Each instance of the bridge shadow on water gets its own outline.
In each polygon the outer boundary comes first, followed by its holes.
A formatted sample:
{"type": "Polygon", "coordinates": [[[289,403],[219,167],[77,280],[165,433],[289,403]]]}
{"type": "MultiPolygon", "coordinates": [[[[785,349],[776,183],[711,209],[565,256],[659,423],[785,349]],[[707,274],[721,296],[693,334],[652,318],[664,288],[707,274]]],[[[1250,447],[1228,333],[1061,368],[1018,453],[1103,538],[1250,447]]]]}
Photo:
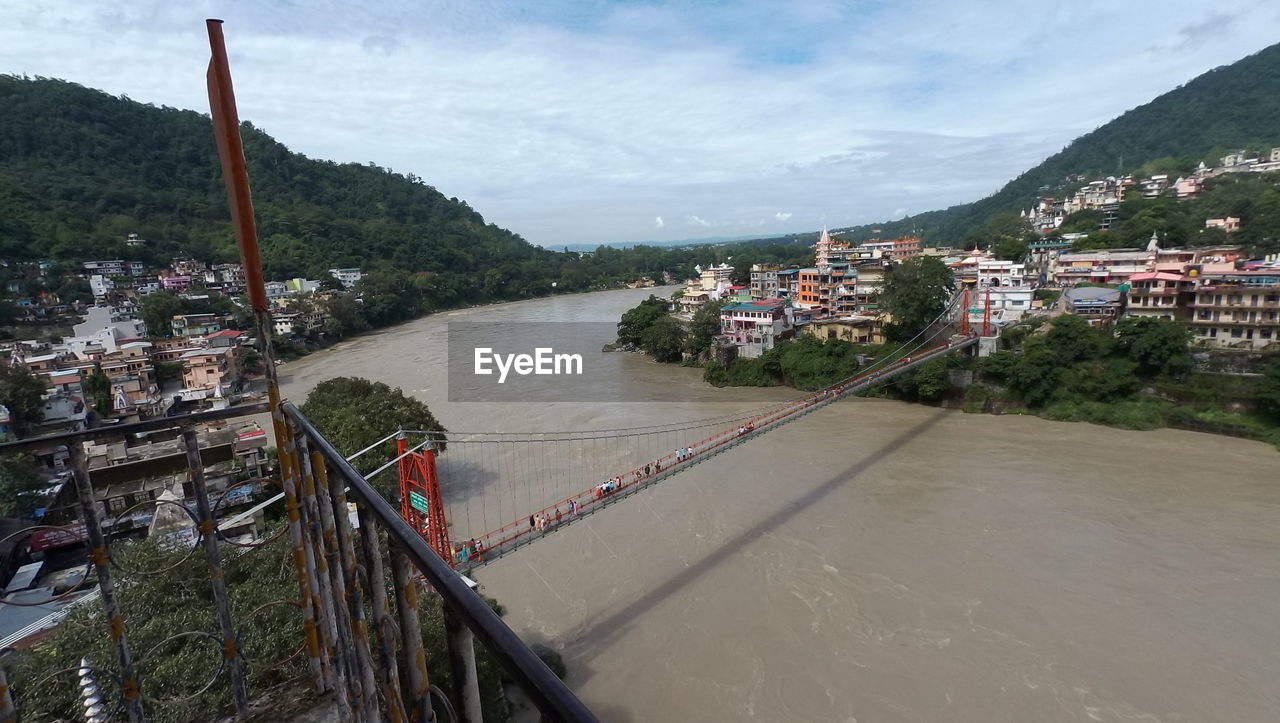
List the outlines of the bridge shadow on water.
{"type": "MultiPolygon", "coordinates": [[[[566,657],[588,661],[620,639],[652,608],[701,578],[754,541],[772,532],[784,524],[915,440],[947,415],[947,411],[940,411],[924,422],[899,435],[881,447],[867,454],[831,478],[794,499],[780,501],[784,506],[758,522],[721,543],[716,549],[660,584],[654,587],[629,604],[605,617],[586,623],[584,632],[565,643],[566,657]]],[[[589,666],[580,664],[584,678],[590,677],[589,666]]]]}

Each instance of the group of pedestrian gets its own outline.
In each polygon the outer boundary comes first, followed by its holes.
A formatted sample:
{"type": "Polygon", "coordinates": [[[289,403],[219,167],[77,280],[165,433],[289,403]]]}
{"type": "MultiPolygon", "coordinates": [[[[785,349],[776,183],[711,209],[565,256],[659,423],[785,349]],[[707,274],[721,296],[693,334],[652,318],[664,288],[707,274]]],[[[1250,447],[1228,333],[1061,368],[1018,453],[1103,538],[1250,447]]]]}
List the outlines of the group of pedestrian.
{"type": "Polygon", "coordinates": [[[531,530],[541,532],[547,528],[550,522],[549,517],[540,512],[530,516],[529,523],[531,530]]]}
{"type": "Polygon", "coordinates": [[[460,562],[465,563],[471,560],[479,561],[483,561],[483,550],[482,543],[475,539],[471,539],[455,546],[454,550],[455,558],[460,562]]]}
{"type": "Polygon", "coordinates": [[[695,453],[693,447],[682,447],[677,450],[675,454],[677,462],[683,462],[694,456],[695,453]]]}
{"type": "Polygon", "coordinates": [[[738,436],[743,436],[755,430],[753,422],[748,421],[745,425],[740,426],[738,429],[738,436]]]}

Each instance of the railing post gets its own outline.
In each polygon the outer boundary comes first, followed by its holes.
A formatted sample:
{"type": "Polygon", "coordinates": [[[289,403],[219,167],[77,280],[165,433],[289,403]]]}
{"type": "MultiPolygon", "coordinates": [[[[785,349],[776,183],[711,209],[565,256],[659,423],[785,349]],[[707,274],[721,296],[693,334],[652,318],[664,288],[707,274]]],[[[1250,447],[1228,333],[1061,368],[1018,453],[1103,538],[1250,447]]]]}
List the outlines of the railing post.
{"type": "Polygon", "coordinates": [[[415,723],[422,723],[434,719],[430,696],[429,681],[418,611],[417,582],[412,578],[408,559],[395,541],[389,541],[389,547],[394,587],[396,594],[402,650],[401,667],[402,687],[409,697],[409,719],[415,723]]]}
{"type": "Polygon", "coordinates": [[[327,672],[322,657],[313,596],[314,582],[314,567],[311,563],[302,527],[301,512],[301,498],[296,455],[293,449],[293,440],[291,426],[280,408],[276,407],[272,411],[277,444],[277,453],[285,499],[294,566],[299,586],[300,600],[304,617],[304,628],[309,664],[314,679],[317,692],[323,692],[329,688],[327,672]]]}
{"type": "Polygon", "coordinates": [[[111,574],[111,565],[106,541],[97,512],[97,506],[85,463],[82,443],[77,441],[68,445],[74,480],[85,523],[91,559],[97,575],[103,609],[109,627],[119,671],[121,691],[125,711],[131,723],[140,723],[145,720],[140,687],[126,639],[123,618],[120,611],[111,574]]]}
{"type": "Polygon", "coordinates": [[[354,548],[353,531],[350,521],[344,484],[340,475],[330,478],[322,455],[317,451],[312,451],[312,464],[318,475],[321,488],[327,488],[331,499],[340,553],[341,567],[348,596],[348,607],[355,640],[361,683],[364,693],[365,716],[368,721],[381,721],[378,711],[375,674],[368,634],[364,601],[365,595],[362,587],[354,548]]]}
{"type": "Polygon", "coordinates": [[[351,716],[349,683],[345,655],[339,636],[338,612],[336,608],[329,563],[331,553],[325,548],[324,537],[321,529],[320,506],[317,500],[314,477],[311,468],[306,437],[300,433],[295,433],[294,448],[300,465],[303,509],[308,542],[306,549],[312,576],[313,600],[319,603],[317,607],[322,646],[330,666],[330,681],[344,721],[351,716]]]}
{"type": "Polygon", "coordinates": [[[182,434],[189,471],[196,497],[200,522],[199,529],[204,549],[209,576],[223,641],[224,660],[228,667],[236,712],[239,719],[247,719],[249,715],[248,699],[241,658],[231,618],[230,609],[218,548],[215,517],[211,506],[196,434],[193,430],[185,429],[182,434]]]}
{"type": "Polygon", "coordinates": [[[459,705],[459,715],[462,723],[483,723],[483,718],[476,665],[473,634],[447,603],[442,600],[443,616],[446,634],[446,639],[455,696],[459,705]]]}
{"type": "Polygon", "coordinates": [[[389,719],[394,723],[404,723],[406,717],[396,662],[396,638],[386,591],[386,579],[376,521],[365,506],[357,504],[357,508],[366,573],[371,596],[371,603],[374,625],[378,640],[380,657],[380,673],[384,697],[387,703],[389,719]]]}
{"type": "Polygon", "coordinates": [[[10,687],[7,679],[7,675],[2,667],[0,667],[0,723],[16,723],[17,716],[10,687]]]}

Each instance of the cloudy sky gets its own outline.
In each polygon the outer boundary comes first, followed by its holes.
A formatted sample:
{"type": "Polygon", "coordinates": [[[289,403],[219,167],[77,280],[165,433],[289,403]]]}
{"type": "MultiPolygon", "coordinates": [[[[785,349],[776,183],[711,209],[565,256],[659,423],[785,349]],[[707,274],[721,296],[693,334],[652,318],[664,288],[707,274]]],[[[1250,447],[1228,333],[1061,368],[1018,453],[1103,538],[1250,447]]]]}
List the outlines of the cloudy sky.
{"type": "Polygon", "coordinates": [[[446,194],[464,199],[488,218],[544,245],[769,234],[881,220],[982,197],[1081,133],[1218,65],[1227,64],[1280,39],[1280,4],[1266,0],[1168,0],[1045,2],[1018,0],[789,0],[777,2],[542,0],[528,3],[430,0],[221,2],[0,0],[0,72],[59,77],[146,102],[207,111],[203,80],[208,54],[203,18],[224,17],[241,116],[307,156],[380,165],[421,176],[446,194]]]}

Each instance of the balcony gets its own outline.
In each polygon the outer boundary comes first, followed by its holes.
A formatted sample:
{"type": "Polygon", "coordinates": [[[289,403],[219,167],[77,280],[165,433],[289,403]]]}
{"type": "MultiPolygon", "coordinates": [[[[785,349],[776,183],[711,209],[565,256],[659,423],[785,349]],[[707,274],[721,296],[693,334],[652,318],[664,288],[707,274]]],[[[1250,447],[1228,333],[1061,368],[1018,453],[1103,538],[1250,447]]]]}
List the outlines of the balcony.
{"type": "Polygon", "coordinates": [[[1217,319],[1209,319],[1194,317],[1189,321],[1193,324],[1238,326],[1244,326],[1265,327],[1280,326],[1280,318],[1270,319],[1259,318],[1254,320],[1221,318],[1217,319]]]}
{"type": "Polygon", "coordinates": [[[245,480],[216,495],[205,481],[209,450],[201,450],[197,425],[267,412],[264,403],[2,443],[0,454],[21,453],[56,445],[69,450],[71,477],[64,494],[70,504],[49,513],[50,523],[19,530],[6,538],[20,549],[57,542],[68,561],[77,544],[87,549],[84,561],[69,568],[79,576],[37,599],[8,596],[0,605],[63,607],[68,623],[51,633],[40,632],[59,622],[46,617],[5,641],[5,647],[38,633],[63,642],[26,653],[8,647],[0,679],[0,720],[86,719],[142,721],[151,718],[194,720],[249,719],[250,702],[281,681],[289,681],[303,700],[331,700],[341,721],[480,719],[472,642],[475,638],[548,720],[595,721],[591,713],[497,615],[292,404],[282,404],[274,414],[281,474],[273,479],[245,480]],[[104,509],[86,464],[83,442],[116,440],[165,430],[178,431],[184,452],[165,459],[172,472],[187,475],[194,505],[163,497],[104,509]],[[232,538],[230,531],[251,513],[234,514],[226,504],[239,485],[277,485],[281,492],[255,509],[275,505],[281,518],[246,538],[232,538]],[[450,697],[429,681],[421,611],[440,610],[455,687],[450,697]],[[122,520],[148,511],[158,521],[164,509],[182,535],[155,526],[143,542],[124,538],[122,520]],[[188,620],[181,629],[160,629],[152,622],[158,610],[183,612],[163,618],[188,620]],[[155,600],[155,590],[172,590],[155,600]]]}

